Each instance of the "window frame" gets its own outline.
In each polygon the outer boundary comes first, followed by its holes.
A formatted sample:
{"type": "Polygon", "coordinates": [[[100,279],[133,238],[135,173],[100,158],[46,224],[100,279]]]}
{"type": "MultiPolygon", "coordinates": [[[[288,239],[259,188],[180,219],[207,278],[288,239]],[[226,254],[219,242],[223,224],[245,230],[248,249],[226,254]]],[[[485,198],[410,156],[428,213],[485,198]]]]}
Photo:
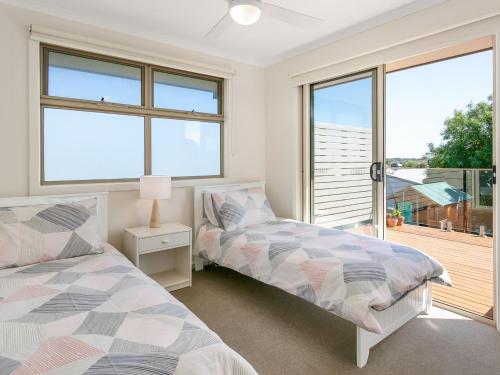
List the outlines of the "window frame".
{"type": "Polygon", "coordinates": [[[223,108],[224,110],[223,101],[223,80],[211,76],[200,74],[194,74],[172,68],[168,68],[156,66],[151,66],[151,93],[150,91],[151,99],[151,107],[155,109],[166,110],[177,112],[182,112],[191,113],[193,112],[171,109],[160,107],[154,107],[154,82],[154,73],[156,72],[160,73],[173,74],[190,78],[202,79],[208,81],[217,83],[217,87],[219,95],[218,102],[217,114],[214,114],[202,112],[194,112],[201,114],[209,116],[216,116],[223,115],[223,108]]]}
{"type": "Polygon", "coordinates": [[[45,167],[44,148],[44,108],[50,108],[75,110],[124,115],[140,116],[144,118],[144,175],[151,174],[152,167],[151,140],[151,119],[156,118],[217,123],[220,127],[220,175],[184,176],[172,177],[173,180],[185,180],[219,178],[225,178],[225,157],[224,153],[225,147],[224,142],[225,138],[224,87],[225,79],[220,77],[197,73],[146,63],[70,48],[57,46],[52,44],[40,43],[40,101],[39,105],[40,125],[39,129],[40,143],[40,177],[39,182],[41,186],[137,182],[139,178],[106,179],[90,180],[72,180],[46,181],[44,174],[45,167]],[[48,95],[48,52],[64,53],[69,55],[136,67],[141,69],[141,105],[135,105],[53,96],[48,95]],[[218,114],[212,114],[153,107],[154,84],[153,71],[175,74],[217,82],[218,94],[218,114]]]}

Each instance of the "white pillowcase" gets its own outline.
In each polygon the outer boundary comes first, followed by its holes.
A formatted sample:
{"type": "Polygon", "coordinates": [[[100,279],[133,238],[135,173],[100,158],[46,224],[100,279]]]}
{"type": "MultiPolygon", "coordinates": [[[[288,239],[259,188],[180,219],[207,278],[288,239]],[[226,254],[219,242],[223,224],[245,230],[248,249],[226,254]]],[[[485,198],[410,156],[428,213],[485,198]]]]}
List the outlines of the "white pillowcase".
{"type": "Polygon", "coordinates": [[[60,259],[92,254],[102,253],[97,216],[97,200],[93,198],[76,202],[56,204],[12,207],[0,207],[0,269],[14,267],[60,259]]]}
{"type": "Polygon", "coordinates": [[[217,192],[211,193],[211,202],[214,214],[213,217],[217,223],[215,224],[209,219],[214,225],[217,225],[228,231],[244,228],[249,226],[277,220],[268,200],[262,188],[258,188],[244,189],[225,192],[217,192]]]}

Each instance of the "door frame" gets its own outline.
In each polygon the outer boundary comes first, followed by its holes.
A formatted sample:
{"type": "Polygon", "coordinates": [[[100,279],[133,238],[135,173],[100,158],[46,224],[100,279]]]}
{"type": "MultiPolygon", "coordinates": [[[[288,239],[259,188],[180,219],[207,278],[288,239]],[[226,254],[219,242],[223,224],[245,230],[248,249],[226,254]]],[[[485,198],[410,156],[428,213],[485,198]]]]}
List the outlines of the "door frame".
{"type": "Polygon", "coordinates": [[[385,65],[379,66],[313,83],[302,85],[302,157],[302,221],[312,223],[313,209],[313,191],[312,187],[314,183],[313,169],[314,161],[314,148],[312,144],[314,130],[312,125],[314,121],[314,98],[313,91],[318,85],[327,84],[335,81],[335,84],[347,83],[365,75],[372,78],[372,161],[382,162],[382,181],[372,183],[373,205],[372,221],[376,237],[383,239],[385,234],[385,217],[386,213],[385,204],[385,178],[384,173],[385,137],[385,65]]]}
{"type": "Polygon", "coordinates": [[[386,233],[386,189],[387,185],[386,180],[385,166],[386,144],[386,91],[385,87],[386,77],[386,65],[381,65],[376,67],[375,78],[376,84],[374,90],[376,90],[376,94],[374,95],[376,102],[376,107],[375,109],[377,118],[376,121],[375,138],[374,142],[376,142],[376,155],[375,160],[382,162],[382,182],[376,184],[376,198],[377,230],[377,237],[381,239],[385,239],[386,233]]]}

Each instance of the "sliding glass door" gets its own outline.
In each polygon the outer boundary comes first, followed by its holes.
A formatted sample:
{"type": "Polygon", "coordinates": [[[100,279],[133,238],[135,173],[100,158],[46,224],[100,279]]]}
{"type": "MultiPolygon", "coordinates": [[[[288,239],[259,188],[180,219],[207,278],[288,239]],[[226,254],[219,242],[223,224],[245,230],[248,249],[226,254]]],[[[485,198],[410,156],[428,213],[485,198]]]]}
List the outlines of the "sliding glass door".
{"type": "Polygon", "coordinates": [[[435,258],[445,266],[452,278],[453,287],[433,286],[433,298],[437,305],[486,321],[493,321],[496,316],[495,283],[496,277],[495,258],[496,198],[495,194],[496,168],[494,105],[493,38],[487,37],[450,48],[397,61],[375,69],[309,85],[304,91],[305,125],[309,126],[304,133],[305,176],[304,189],[304,217],[314,224],[371,235],[420,250],[435,258]]]}
{"type": "MultiPolygon", "coordinates": [[[[427,59],[420,58],[416,66],[414,61],[400,62],[393,68],[389,65],[387,77],[386,176],[387,188],[386,211],[398,210],[404,218],[402,225],[387,228],[386,238],[391,241],[416,248],[435,258],[447,268],[452,280],[453,287],[433,286],[433,297],[435,302],[459,312],[489,320],[494,320],[494,215],[496,211],[493,196],[494,187],[493,158],[494,154],[493,91],[493,50],[488,49],[477,52],[450,56],[442,53],[437,62],[435,53],[427,59]]],[[[481,42],[481,49],[489,45],[481,42]]]]}
{"type": "Polygon", "coordinates": [[[381,102],[377,99],[379,86],[376,69],[365,72],[311,85],[310,166],[310,219],[312,223],[332,228],[346,229],[376,236],[383,236],[378,225],[383,214],[378,209],[378,200],[383,190],[382,149],[380,140],[382,127],[378,125],[383,116],[379,116],[378,106],[381,102]]]}

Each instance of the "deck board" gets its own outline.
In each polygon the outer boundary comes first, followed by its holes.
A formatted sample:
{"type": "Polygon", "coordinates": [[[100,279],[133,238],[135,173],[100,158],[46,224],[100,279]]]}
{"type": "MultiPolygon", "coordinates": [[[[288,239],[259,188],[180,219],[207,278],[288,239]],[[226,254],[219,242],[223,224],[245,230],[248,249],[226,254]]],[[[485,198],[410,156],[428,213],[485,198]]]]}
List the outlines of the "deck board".
{"type": "Polygon", "coordinates": [[[489,319],[493,319],[493,238],[485,238],[463,232],[443,232],[438,229],[411,225],[406,225],[396,228],[387,228],[387,240],[415,248],[431,256],[443,264],[449,272],[453,286],[449,287],[438,285],[433,285],[433,296],[435,300],[454,307],[489,319]]]}

